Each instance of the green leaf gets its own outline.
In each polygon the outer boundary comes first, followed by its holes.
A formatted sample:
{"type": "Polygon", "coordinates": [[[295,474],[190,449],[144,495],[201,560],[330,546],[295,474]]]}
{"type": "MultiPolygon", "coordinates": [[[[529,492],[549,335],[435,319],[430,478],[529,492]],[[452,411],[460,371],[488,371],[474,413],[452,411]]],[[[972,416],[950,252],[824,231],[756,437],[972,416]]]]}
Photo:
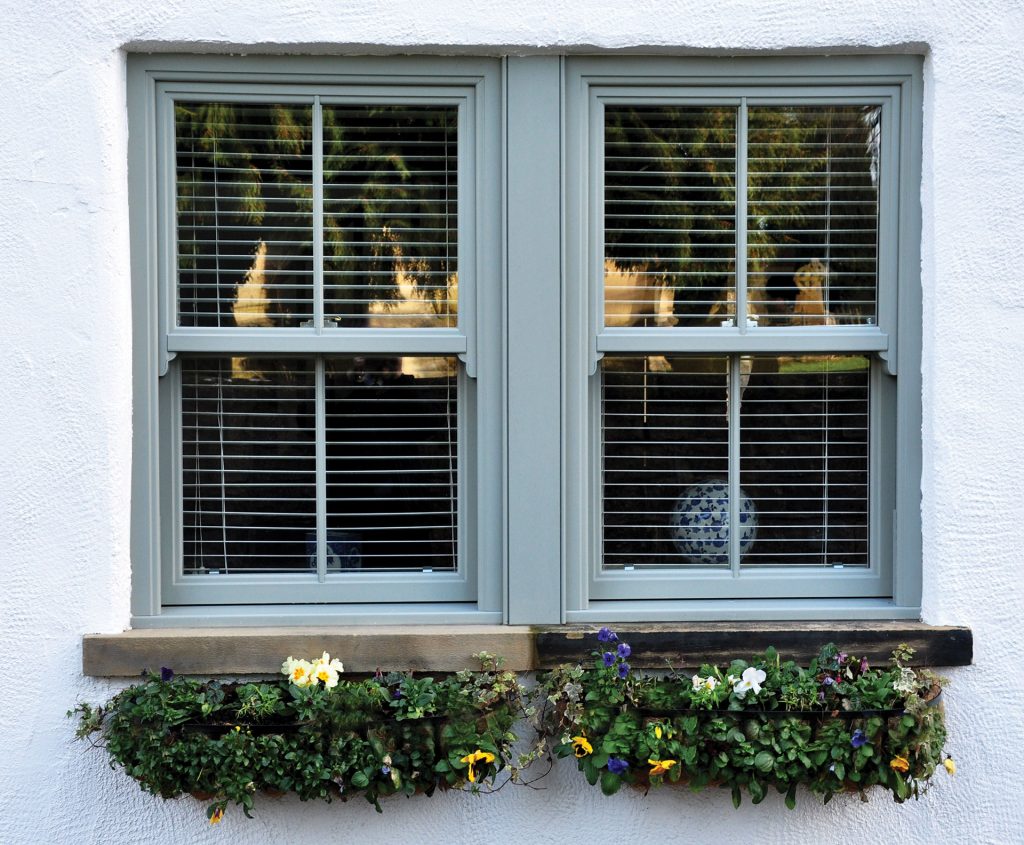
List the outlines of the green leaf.
{"type": "Polygon", "coordinates": [[[764,773],[770,772],[775,763],[775,759],[773,755],[766,751],[760,751],[754,758],[754,764],[757,769],[764,773]]]}
{"type": "Polygon", "coordinates": [[[796,803],[796,792],[797,786],[794,784],[789,787],[786,794],[785,801],[786,807],[791,810],[795,809],[796,803]]]}
{"type": "Polygon", "coordinates": [[[758,780],[752,778],[747,786],[750,793],[752,802],[755,806],[760,803],[765,799],[765,793],[764,788],[758,780]]]}
{"type": "Polygon", "coordinates": [[[738,809],[740,807],[742,800],[742,796],[739,785],[734,785],[732,788],[732,801],[734,808],[738,809]]]}
{"type": "Polygon", "coordinates": [[[609,796],[614,794],[620,789],[622,781],[620,776],[611,772],[606,771],[601,775],[600,784],[602,793],[609,796]]]}

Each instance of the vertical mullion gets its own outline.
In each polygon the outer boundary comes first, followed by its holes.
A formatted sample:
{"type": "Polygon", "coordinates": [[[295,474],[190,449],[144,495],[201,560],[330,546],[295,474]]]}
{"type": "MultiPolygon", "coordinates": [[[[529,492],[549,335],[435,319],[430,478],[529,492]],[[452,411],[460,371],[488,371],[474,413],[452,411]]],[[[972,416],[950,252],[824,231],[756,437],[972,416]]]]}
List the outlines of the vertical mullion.
{"type": "Polygon", "coordinates": [[[324,179],[323,156],[323,131],[322,104],[319,96],[315,96],[313,106],[313,125],[312,129],[313,139],[313,194],[312,198],[313,212],[313,264],[314,308],[313,323],[316,334],[322,334],[324,326],[324,232],[323,185],[324,179]]]}
{"type": "Polygon", "coordinates": [[[747,303],[747,176],[748,167],[747,156],[748,111],[747,106],[747,97],[742,97],[737,116],[735,198],[736,204],[735,220],[736,240],[735,281],[736,285],[736,310],[735,319],[741,335],[746,334],[748,326],[747,319],[748,312],[747,303]]]}
{"type": "Polygon", "coordinates": [[[326,431],[325,360],[323,356],[317,356],[315,360],[315,437],[316,513],[317,581],[323,584],[326,579],[327,551],[326,526],[327,513],[326,444],[326,431]]]}
{"type": "Polygon", "coordinates": [[[741,379],[740,354],[730,354],[728,360],[728,428],[729,434],[728,485],[729,491],[728,504],[729,524],[728,541],[730,570],[734,578],[740,575],[740,545],[741,533],[738,529],[740,518],[739,510],[741,506],[740,461],[741,379]]]}
{"type": "MultiPolygon", "coordinates": [[[[740,434],[741,412],[741,378],[740,355],[732,354],[728,360],[728,407],[729,457],[728,464],[729,562],[732,578],[740,576],[741,533],[738,529],[741,505],[740,460],[741,439],[740,434]]],[[[747,154],[748,114],[747,97],[742,97],[737,114],[735,198],[736,258],[735,264],[736,292],[736,324],[741,335],[745,335],[748,329],[747,286],[747,193],[748,165],[747,154]]]]}

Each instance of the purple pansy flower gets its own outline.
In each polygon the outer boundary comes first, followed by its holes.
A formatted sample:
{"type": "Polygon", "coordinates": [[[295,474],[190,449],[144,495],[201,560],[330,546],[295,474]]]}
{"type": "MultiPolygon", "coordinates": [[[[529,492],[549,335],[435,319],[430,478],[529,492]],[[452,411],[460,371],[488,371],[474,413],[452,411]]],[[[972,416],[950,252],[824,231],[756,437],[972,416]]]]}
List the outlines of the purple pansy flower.
{"type": "Polygon", "coordinates": [[[628,770],[629,766],[628,762],[622,759],[613,757],[609,757],[607,764],[608,771],[613,774],[619,775],[623,774],[628,770]]]}
{"type": "Polygon", "coordinates": [[[402,698],[402,691],[400,688],[396,688],[392,693],[392,697],[394,700],[398,700],[402,698]]]}
{"type": "Polygon", "coordinates": [[[605,652],[602,656],[603,662],[606,667],[610,667],[614,664],[615,660],[615,656],[610,652],[605,652]]]}
{"type": "Polygon", "coordinates": [[[602,627],[598,633],[598,641],[604,643],[609,643],[616,642],[618,639],[617,634],[606,627],[602,627]]]}
{"type": "Polygon", "coordinates": [[[383,765],[380,770],[383,775],[389,775],[391,771],[390,767],[386,765],[383,765]]]}
{"type": "Polygon", "coordinates": [[[175,673],[170,668],[166,667],[161,667],[160,673],[161,681],[166,682],[170,682],[173,678],[175,673]]]}
{"type": "Polygon", "coordinates": [[[823,681],[823,685],[828,686],[834,685],[836,683],[835,679],[828,675],[823,681]]]}
{"type": "Polygon", "coordinates": [[[851,736],[851,746],[855,748],[859,748],[866,744],[868,740],[864,732],[860,729],[856,729],[851,736]]]}
{"type": "Polygon", "coordinates": [[[629,673],[630,667],[628,663],[623,662],[619,664],[618,671],[618,677],[621,679],[625,679],[629,673]]]}
{"type": "Polygon", "coordinates": [[[620,643],[617,648],[617,653],[619,657],[624,659],[629,657],[631,654],[631,649],[629,645],[625,643],[620,643]]]}

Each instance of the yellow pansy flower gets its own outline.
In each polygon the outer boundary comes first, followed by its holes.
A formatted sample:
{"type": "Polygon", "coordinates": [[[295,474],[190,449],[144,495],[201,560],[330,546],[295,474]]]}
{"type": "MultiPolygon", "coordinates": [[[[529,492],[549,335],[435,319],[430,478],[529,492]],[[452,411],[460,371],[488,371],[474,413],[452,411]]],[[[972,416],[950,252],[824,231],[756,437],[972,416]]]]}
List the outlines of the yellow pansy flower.
{"type": "Polygon", "coordinates": [[[460,761],[468,765],[468,779],[471,783],[476,781],[476,774],[474,766],[478,763],[491,764],[495,759],[495,754],[487,752],[477,749],[477,750],[461,758],[460,761]]]}
{"type": "Polygon", "coordinates": [[[955,775],[956,771],[956,765],[954,761],[951,757],[947,757],[943,762],[943,766],[950,775],[955,775]]]}
{"type": "Polygon", "coordinates": [[[582,735],[572,737],[574,753],[577,758],[581,758],[589,754],[593,753],[593,747],[586,737],[582,735]]]}
{"type": "Polygon", "coordinates": [[[661,760],[649,759],[648,762],[652,767],[649,774],[652,775],[662,775],[668,772],[671,768],[677,764],[677,761],[671,759],[661,760]]]}
{"type": "Polygon", "coordinates": [[[220,823],[224,816],[224,809],[221,807],[216,807],[210,815],[209,820],[210,824],[213,825],[220,823]]]}
{"type": "Polygon", "coordinates": [[[905,757],[897,756],[891,760],[889,764],[892,769],[901,772],[907,772],[909,769],[909,762],[905,757]]]}
{"type": "Polygon", "coordinates": [[[655,725],[654,730],[655,737],[658,739],[661,739],[663,735],[663,728],[659,725],[655,725]]]}

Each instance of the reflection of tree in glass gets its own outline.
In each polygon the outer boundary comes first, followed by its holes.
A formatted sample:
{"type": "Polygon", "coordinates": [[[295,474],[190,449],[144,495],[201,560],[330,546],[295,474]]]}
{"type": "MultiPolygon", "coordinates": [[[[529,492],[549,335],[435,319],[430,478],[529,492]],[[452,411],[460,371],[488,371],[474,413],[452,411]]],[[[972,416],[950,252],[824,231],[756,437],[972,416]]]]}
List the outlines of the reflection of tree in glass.
{"type": "Polygon", "coordinates": [[[641,303],[660,301],[660,288],[674,290],[675,313],[680,325],[700,324],[734,282],[736,109],[732,107],[705,108],[677,106],[640,107],[606,106],[605,117],[605,260],[614,262],[610,270],[629,276],[638,276],[647,290],[615,291],[622,283],[610,277],[605,288],[608,299],[637,300],[636,312],[649,310],[641,303]]]}
{"type": "Polygon", "coordinates": [[[262,249],[260,290],[251,291],[247,311],[262,310],[274,325],[291,325],[312,315],[312,120],[310,107],[240,103],[177,103],[175,110],[178,226],[179,312],[182,326],[233,326],[232,308],[238,286],[242,284],[262,249]]]}
{"type": "Polygon", "coordinates": [[[457,287],[457,106],[378,106],[340,105],[324,107],[325,307],[328,315],[339,318],[341,324],[385,327],[448,325],[455,320],[457,287]]]}
{"type": "MultiPolygon", "coordinates": [[[[877,253],[877,187],[880,108],[873,106],[752,106],[748,113],[748,289],[750,314],[765,323],[811,325],[835,322],[861,322],[874,317],[877,253]]],[[[605,221],[606,311],[618,325],[634,325],[653,316],[658,325],[671,325],[655,306],[664,287],[674,290],[675,315],[680,325],[711,323],[734,316],[736,127],[737,111],[734,107],[643,107],[607,106],[605,114],[605,221]]]]}
{"type": "Polygon", "coordinates": [[[748,288],[758,314],[769,323],[811,325],[836,322],[857,324],[875,316],[877,239],[878,108],[871,106],[775,106],[750,108],[748,151],[748,288]]]}

